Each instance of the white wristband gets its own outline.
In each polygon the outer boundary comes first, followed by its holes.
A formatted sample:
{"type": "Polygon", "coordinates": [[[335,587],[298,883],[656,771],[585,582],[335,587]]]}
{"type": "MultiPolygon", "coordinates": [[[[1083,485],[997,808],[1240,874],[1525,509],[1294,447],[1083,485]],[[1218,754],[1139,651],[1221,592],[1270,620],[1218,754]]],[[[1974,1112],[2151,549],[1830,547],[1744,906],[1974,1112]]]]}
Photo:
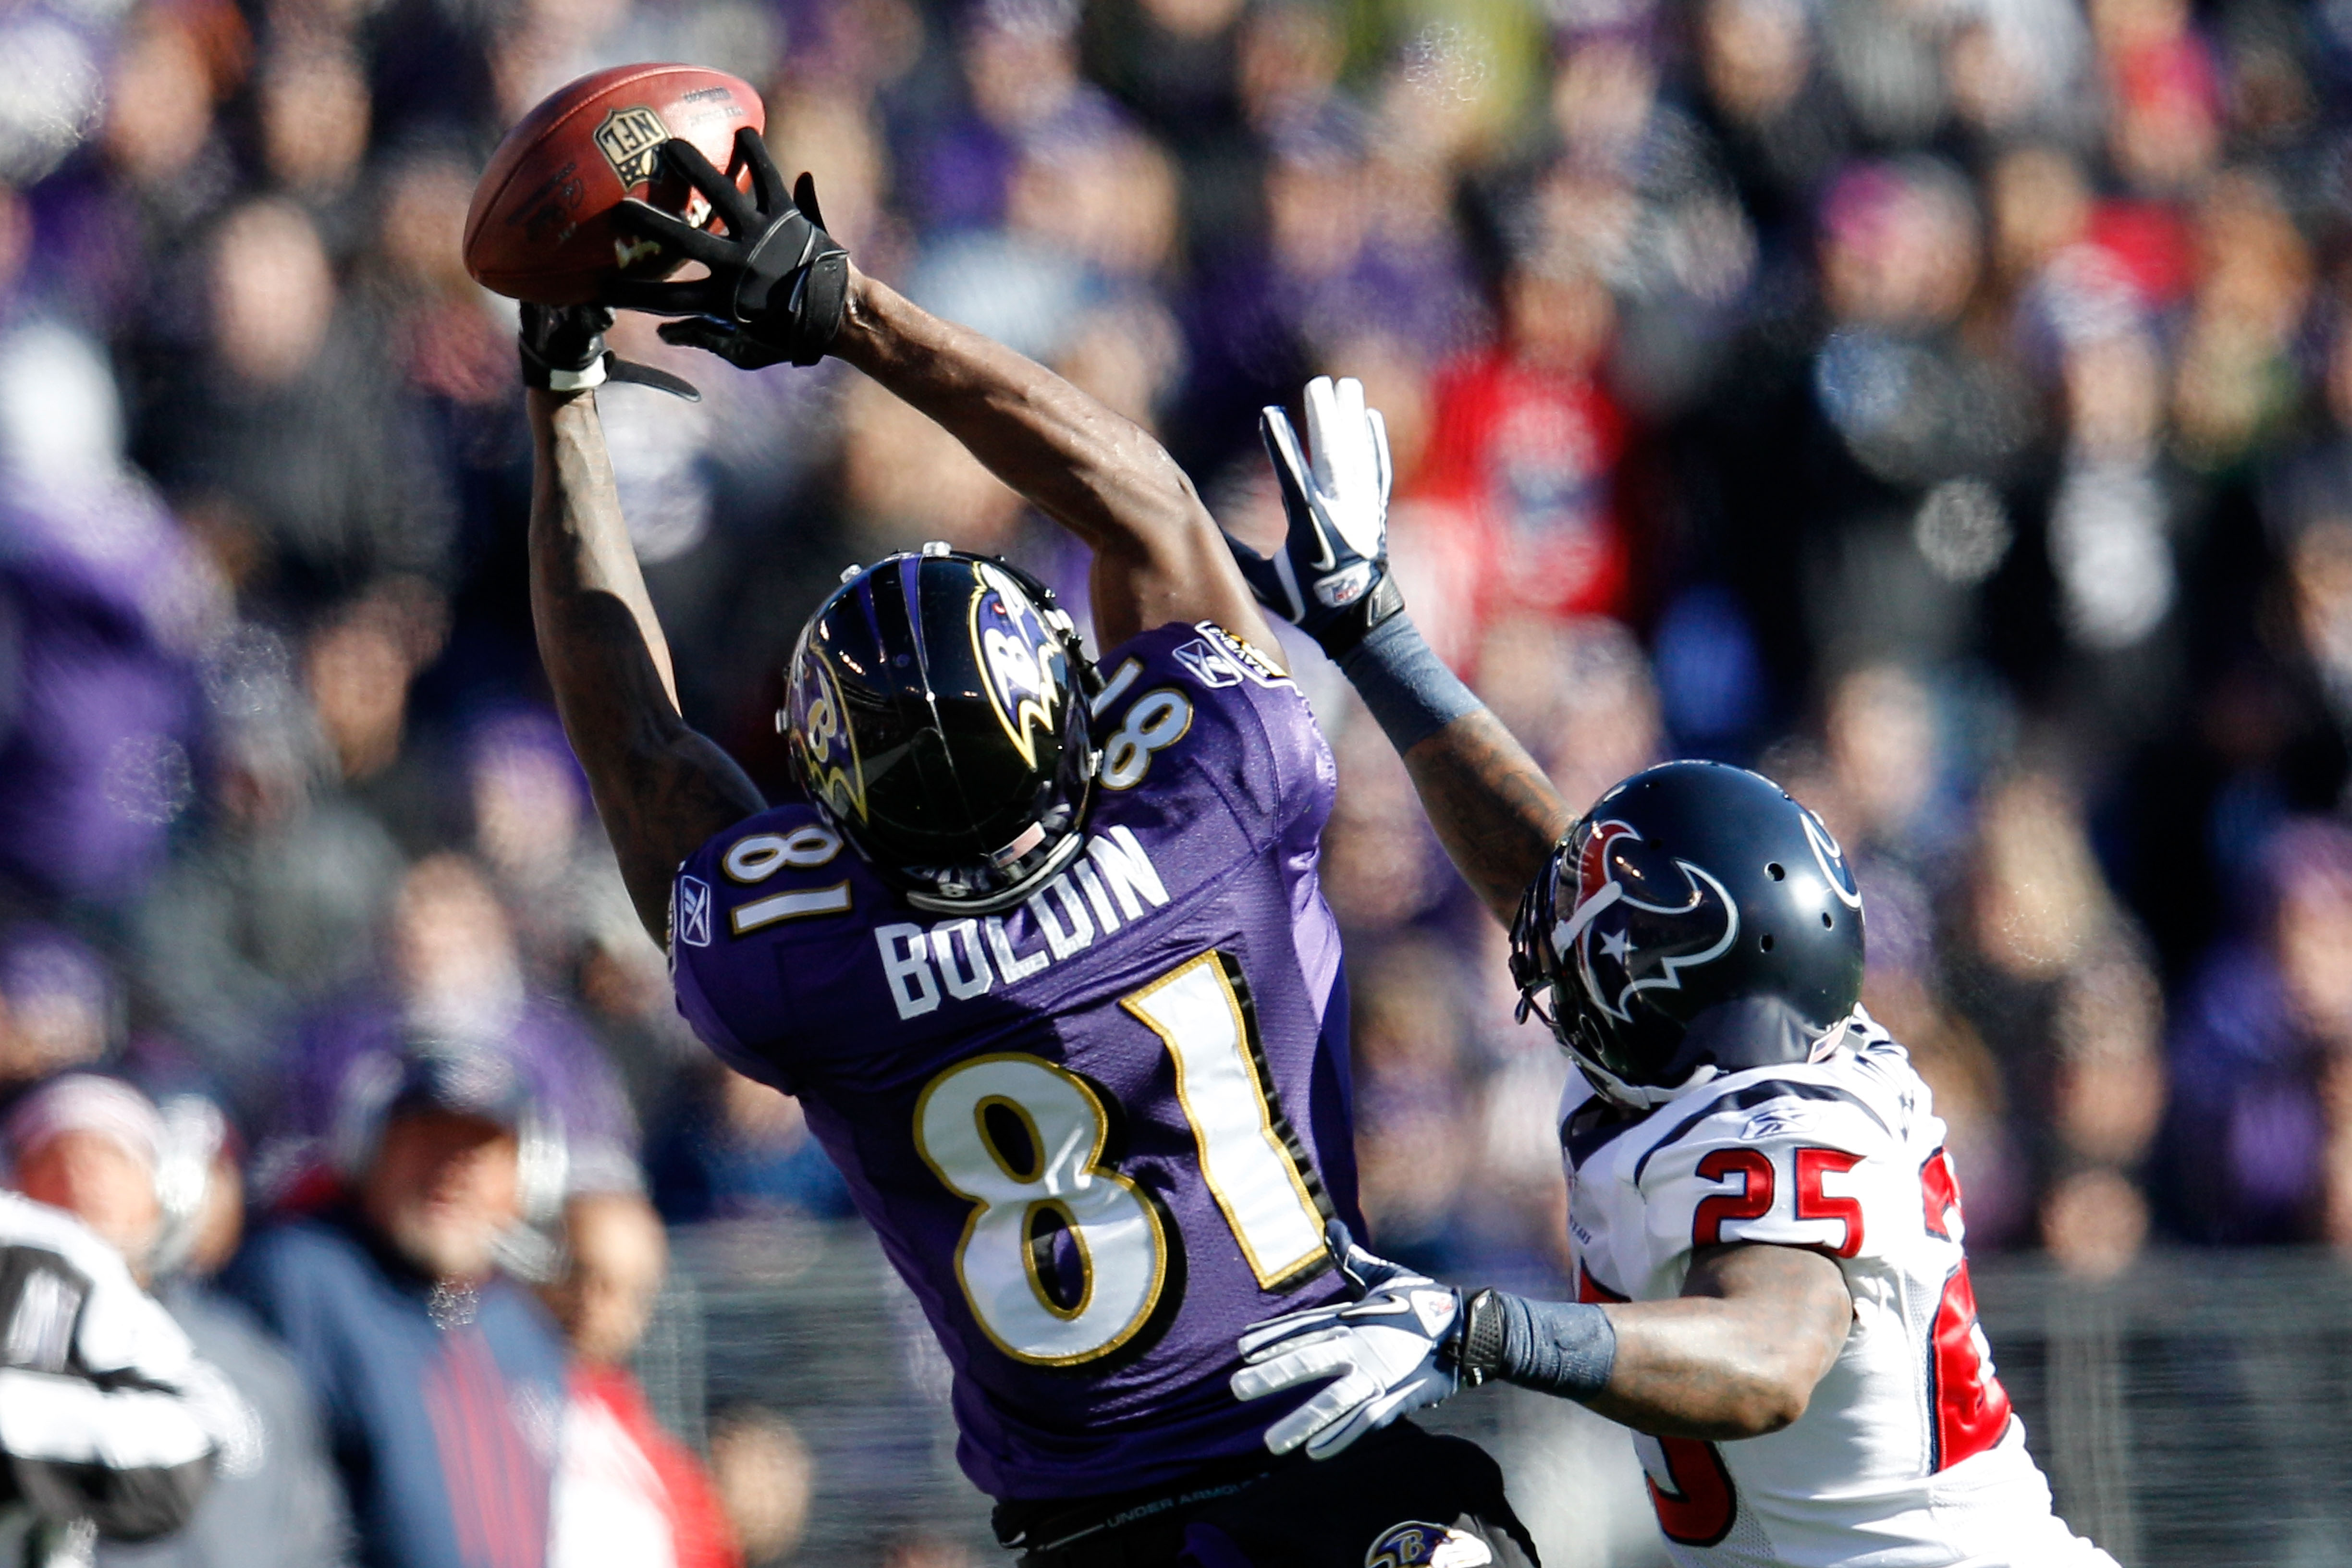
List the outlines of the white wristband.
{"type": "Polygon", "coordinates": [[[607,365],[612,354],[608,352],[600,354],[587,365],[578,370],[567,370],[551,366],[548,370],[548,384],[551,391],[561,393],[571,393],[593,389],[604,384],[608,378],[607,365]]]}

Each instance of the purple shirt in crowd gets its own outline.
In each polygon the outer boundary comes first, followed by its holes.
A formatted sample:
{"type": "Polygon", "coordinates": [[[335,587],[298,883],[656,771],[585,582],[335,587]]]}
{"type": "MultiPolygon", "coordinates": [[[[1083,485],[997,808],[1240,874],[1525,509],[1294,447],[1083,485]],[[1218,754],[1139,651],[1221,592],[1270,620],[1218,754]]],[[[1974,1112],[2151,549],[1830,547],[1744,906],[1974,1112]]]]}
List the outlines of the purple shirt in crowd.
{"type": "Polygon", "coordinates": [[[795,1095],[954,1365],[961,1463],[977,1486],[1003,1499],[1085,1496],[1150,1485],[1252,1448],[1295,1399],[1238,1404],[1225,1386],[1247,1323],[1339,1295],[1319,1232],[1331,1213],[1358,1224],[1346,1076],[1346,1022],[1338,933],[1315,871],[1337,776],[1301,693],[1245,647],[1207,624],[1160,627],[1108,654],[1093,729],[1103,762],[1080,852],[1022,906],[977,919],[916,911],[803,804],[773,808],[716,837],[684,865],[673,893],[674,968],[681,1009],[708,1044],[737,1068],[795,1095]]]}

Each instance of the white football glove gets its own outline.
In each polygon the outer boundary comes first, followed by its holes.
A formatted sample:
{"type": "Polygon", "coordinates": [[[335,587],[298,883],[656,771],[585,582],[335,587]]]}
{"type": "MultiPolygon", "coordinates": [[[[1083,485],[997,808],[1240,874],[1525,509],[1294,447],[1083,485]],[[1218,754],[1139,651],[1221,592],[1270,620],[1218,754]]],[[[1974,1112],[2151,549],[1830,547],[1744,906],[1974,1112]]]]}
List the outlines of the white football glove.
{"type": "Polygon", "coordinates": [[[1403,604],[1388,573],[1385,526],[1393,471],[1381,412],[1366,405],[1360,382],[1318,377],[1307,385],[1304,395],[1310,453],[1302,450],[1297,433],[1281,406],[1263,408],[1259,427],[1281,492],[1288,525],[1284,546],[1267,558],[1228,538],[1244,575],[1261,602],[1315,638],[1335,658],[1403,604]]]}
{"type": "Polygon", "coordinates": [[[1457,1391],[1458,1382],[1449,1348],[1462,1314],[1461,1293],[1359,1247],[1336,1220],[1329,1232],[1342,1271],[1363,1294],[1358,1300],[1299,1311],[1253,1324],[1238,1342],[1245,1364],[1229,1382],[1236,1399],[1249,1401],[1327,1378],[1329,1385],[1268,1429],[1264,1441],[1271,1453],[1283,1456],[1304,1445],[1311,1459],[1328,1458],[1411,1410],[1435,1405],[1457,1391]]]}

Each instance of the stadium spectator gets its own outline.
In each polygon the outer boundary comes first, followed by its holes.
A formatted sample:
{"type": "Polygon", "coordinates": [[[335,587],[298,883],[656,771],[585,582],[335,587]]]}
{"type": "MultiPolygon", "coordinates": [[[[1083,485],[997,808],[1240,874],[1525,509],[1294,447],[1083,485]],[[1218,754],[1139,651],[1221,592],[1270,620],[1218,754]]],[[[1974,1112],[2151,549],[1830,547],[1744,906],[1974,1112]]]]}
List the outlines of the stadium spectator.
{"type": "Polygon", "coordinates": [[[112,976],[101,957],[79,940],[52,927],[25,922],[0,933],[0,1102],[48,1075],[95,1062],[115,1045],[120,1029],[120,997],[112,976]]]}
{"type": "Polygon", "coordinates": [[[39,453],[73,483],[44,483],[37,474],[11,473],[11,502],[0,514],[0,611],[8,627],[9,661],[0,676],[0,764],[10,783],[0,794],[0,874],[50,910],[76,903],[117,907],[136,898],[163,863],[169,827],[193,805],[200,707],[189,644],[200,632],[204,584],[183,534],[141,482],[120,470],[118,455],[77,437],[82,424],[114,425],[113,387],[102,370],[72,362],[90,353],[79,340],[50,339],[69,363],[60,365],[19,331],[0,347],[0,373],[16,385],[16,402],[29,403],[28,383],[42,383],[61,426],[8,431],[7,439],[39,453]]]}
{"type": "Polygon", "coordinates": [[[550,1136],[562,1138],[562,1166],[531,1165],[524,1201],[533,1222],[552,1218],[554,1205],[566,1190],[635,1190],[635,1121],[613,1068],[581,1020],[560,1001],[532,993],[509,912],[477,861],[446,852],[412,866],[394,899],[387,941],[388,985],[362,985],[306,1018],[293,1047],[278,1143],[265,1154],[273,1198],[301,1184],[305,1173],[315,1173],[354,1116],[374,1115],[378,1096],[399,1077],[396,1058],[422,1040],[472,1057],[495,1058],[524,1080],[550,1136]]]}
{"type": "Polygon", "coordinates": [[[0,1391],[11,1415],[0,1442],[0,1547],[16,1560],[44,1563],[85,1561],[99,1540],[145,1542],[183,1529],[205,1495],[225,1451],[247,1416],[224,1379],[194,1356],[185,1335],[137,1284],[111,1244],[58,1208],[0,1192],[0,1277],[8,1283],[0,1309],[11,1329],[0,1358],[0,1391]]]}
{"type": "Polygon", "coordinates": [[[2229,1244],[2352,1241],[2352,1101],[2346,1084],[2347,1046],[2352,1043],[2352,968],[2344,956],[2352,939],[2352,835],[2336,822],[2305,819],[2280,830],[2262,853],[2267,906],[2251,931],[2216,943],[2184,997],[2171,1043],[2172,1112],[2167,1128],[2164,1193],[2174,1222],[2193,1240],[2229,1244]]]}
{"type": "Polygon", "coordinates": [[[793,1216],[824,1219],[844,1217],[852,1213],[847,1185],[808,1129],[797,1101],[714,1062],[703,1061],[681,1075],[687,1085],[663,1122],[665,1130],[648,1152],[647,1167],[656,1203],[670,1224],[688,1224],[709,1219],[793,1216]]]}
{"type": "Polygon", "coordinates": [[[289,1360],[241,1307],[211,1290],[205,1278],[234,1250],[239,1214],[234,1160],[218,1111],[197,1100],[169,1121],[140,1090],[119,1079],[78,1072],[53,1079],[18,1101],[0,1129],[0,1138],[25,1195],[73,1214],[121,1255],[136,1280],[150,1285],[198,1353],[235,1393],[214,1482],[185,1527],[167,1540],[143,1545],[104,1544],[96,1561],[125,1568],[226,1568],[229,1564],[331,1566],[350,1560],[349,1527],[316,1401],[289,1360]]]}
{"type": "Polygon", "coordinates": [[[730,1411],[714,1423],[710,1444],[712,1477],[730,1525],[748,1563],[761,1564],[789,1560],[805,1530],[816,1476],[807,1446],[791,1423],[772,1411],[748,1406],[730,1411]]]}
{"type": "Polygon", "coordinates": [[[278,1050],[302,1014],[371,973],[404,860],[400,846],[377,816],[345,790],[314,709],[294,678],[293,651],[276,630],[248,622],[226,634],[213,652],[206,683],[213,722],[208,811],[137,910],[132,924],[132,968],[165,1027],[190,1046],[250,1115],[274,1109],[282,1066],[278,1050]]]}
{"type": "Polygon", "coordinates": [[[563,1270],[541,1292],[572,1348],[571,1396],[553,1501],[550,1568],[737,1568],[741,1562],[709,1479],[693,1455],[658,1426],[627,1363],[649,1321],[668,1259],[659,1217],[641,1196],[593,1193],[573,1197],[565,1207],[563,1270]]]}
{"type": "Polygon", "coordinates": [[[389,1568],[538,1568],[548,1559],[551,1493],[560,1454],[567,1384],[561,1336],[537,1300],[499,1271],[499,1241],[522,1218],[522,1133],[533,1111],[530,1087],[513,1064],[495,1052],[409,1049],[377,1106],[341,1127],[349,1199],[310,1217],[282,1222],[255,1237],[232,1268],[232,1287],[279,1337],[322,1404],[363,1563],[389,1568]]]}

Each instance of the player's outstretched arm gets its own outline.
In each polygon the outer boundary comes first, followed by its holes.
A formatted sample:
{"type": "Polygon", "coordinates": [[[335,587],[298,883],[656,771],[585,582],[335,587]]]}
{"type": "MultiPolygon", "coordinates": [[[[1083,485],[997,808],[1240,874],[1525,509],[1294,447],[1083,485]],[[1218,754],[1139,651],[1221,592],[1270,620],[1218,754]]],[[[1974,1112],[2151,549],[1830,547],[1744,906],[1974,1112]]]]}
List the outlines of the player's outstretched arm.
{"type": "Polygon", "coordinates": [[[653,609],[622,514],[593,391],[602,363],[601,331],[611,317],[594,306],[561,310],[525,306],[524,369],[535,459],[529,543],[531,605],[539,647],[570,742],[580,760],[638,917],[657,942],[665,942],[669,885],[678,865],[710,836],[765,806],[757,788],[722,749],[688,726],[678,711],[670,653],[653,609]]]}
{"type": "Polygon", "coordinates": [[[1532,1300],[1489,1289],[1465,1294],[1366,1253],[1341,1236],[1334,1243],[1362,1298],[1253,1324],[1238,1343],[1244,1365],[1230,1380],[1237,1399],[1251,1400],[1318,1382],[1326,1387],[1267,1431],[1266,1447],[1278,1455],[1304,1446],[1312,1458],[1328,1458],[1410,1410],[1433,1405],[1463,1387],[1497,1379],[1583,1403],[1599,1413],[1650,1435],[1724,1441],[1768,1435],[1798,1420],[1844,1344],[1853,1316],[1839,1266],[1817,1252],[1778,1245],[1732,1243],[1695,1253],[1681,1298],[1675,1300],[1601,1305],[1532,1300]]]}
{"type": "Polygon", "coordinates": [[[1151,436],[1055,374],[971,330],[935,318],[879,283],[854,273],[843,326],[832,351],[943,426],[1003,481],[1093,548],[1092,597],[1099,638],[1105,647],[1171,622],[1214,621],[1279,662],[1281,652],[1189,478],[1151,436]]]}
{"type": "Polygon", "coordinates": [[[1438,837],[1459,873],[1503,925],[1510,926],[1526,889],[1543,866],[1552,847],[1573,823],[1574,814],[1563,802],[1544,772],[1497,718],[1482,704],[1402,751],[1402,760],[1438,837]]]}
{"type": "Polygon", "coordinates": [[[665,340],[707,350],[744,369],[840,356],[942,426],[1002,480],[1094,549],[1092,592],[1097,629],[1107,646],[1159,625],[1212,619],[1276,658],[1279,652],[1190,480],[1150,435],[1047,369],[971,330],[939,320],[858,271],[824,227],[812,179],[804,173],[789,194],[758,132],[746,127],[736,135],[737,160],[751,174],[748,196],[685,141],[666,142],[660,156],[709,201],[725,232],[693,227],[644,202],[625,202],[614,220],[643,238],[705,266],[709,276],[680,283],[616,279],[606,288],[606,303],[688,318],[664,326],[665,340]]]}
{"type": "Polygon", "coordinates": [[[1307,450],[1279,406],[1263,410],[1260,428],[1283,496],[1288,528],[1284,546],[1268,558],[1229,540],[1242,572],[1265,605],[1316,638],[1350,680],[1399,752],[1441,842],[1461,875],[1503,923],[1511,924],[1523,892],[1574,818],[1540,767],[1504,726],[1435,656],[1412,625],[1387,564],[1385,521],[1392,476],[1383,420],[1366,405],[1360,382],[1318,377],[1306,387],[1307,450]]]}

